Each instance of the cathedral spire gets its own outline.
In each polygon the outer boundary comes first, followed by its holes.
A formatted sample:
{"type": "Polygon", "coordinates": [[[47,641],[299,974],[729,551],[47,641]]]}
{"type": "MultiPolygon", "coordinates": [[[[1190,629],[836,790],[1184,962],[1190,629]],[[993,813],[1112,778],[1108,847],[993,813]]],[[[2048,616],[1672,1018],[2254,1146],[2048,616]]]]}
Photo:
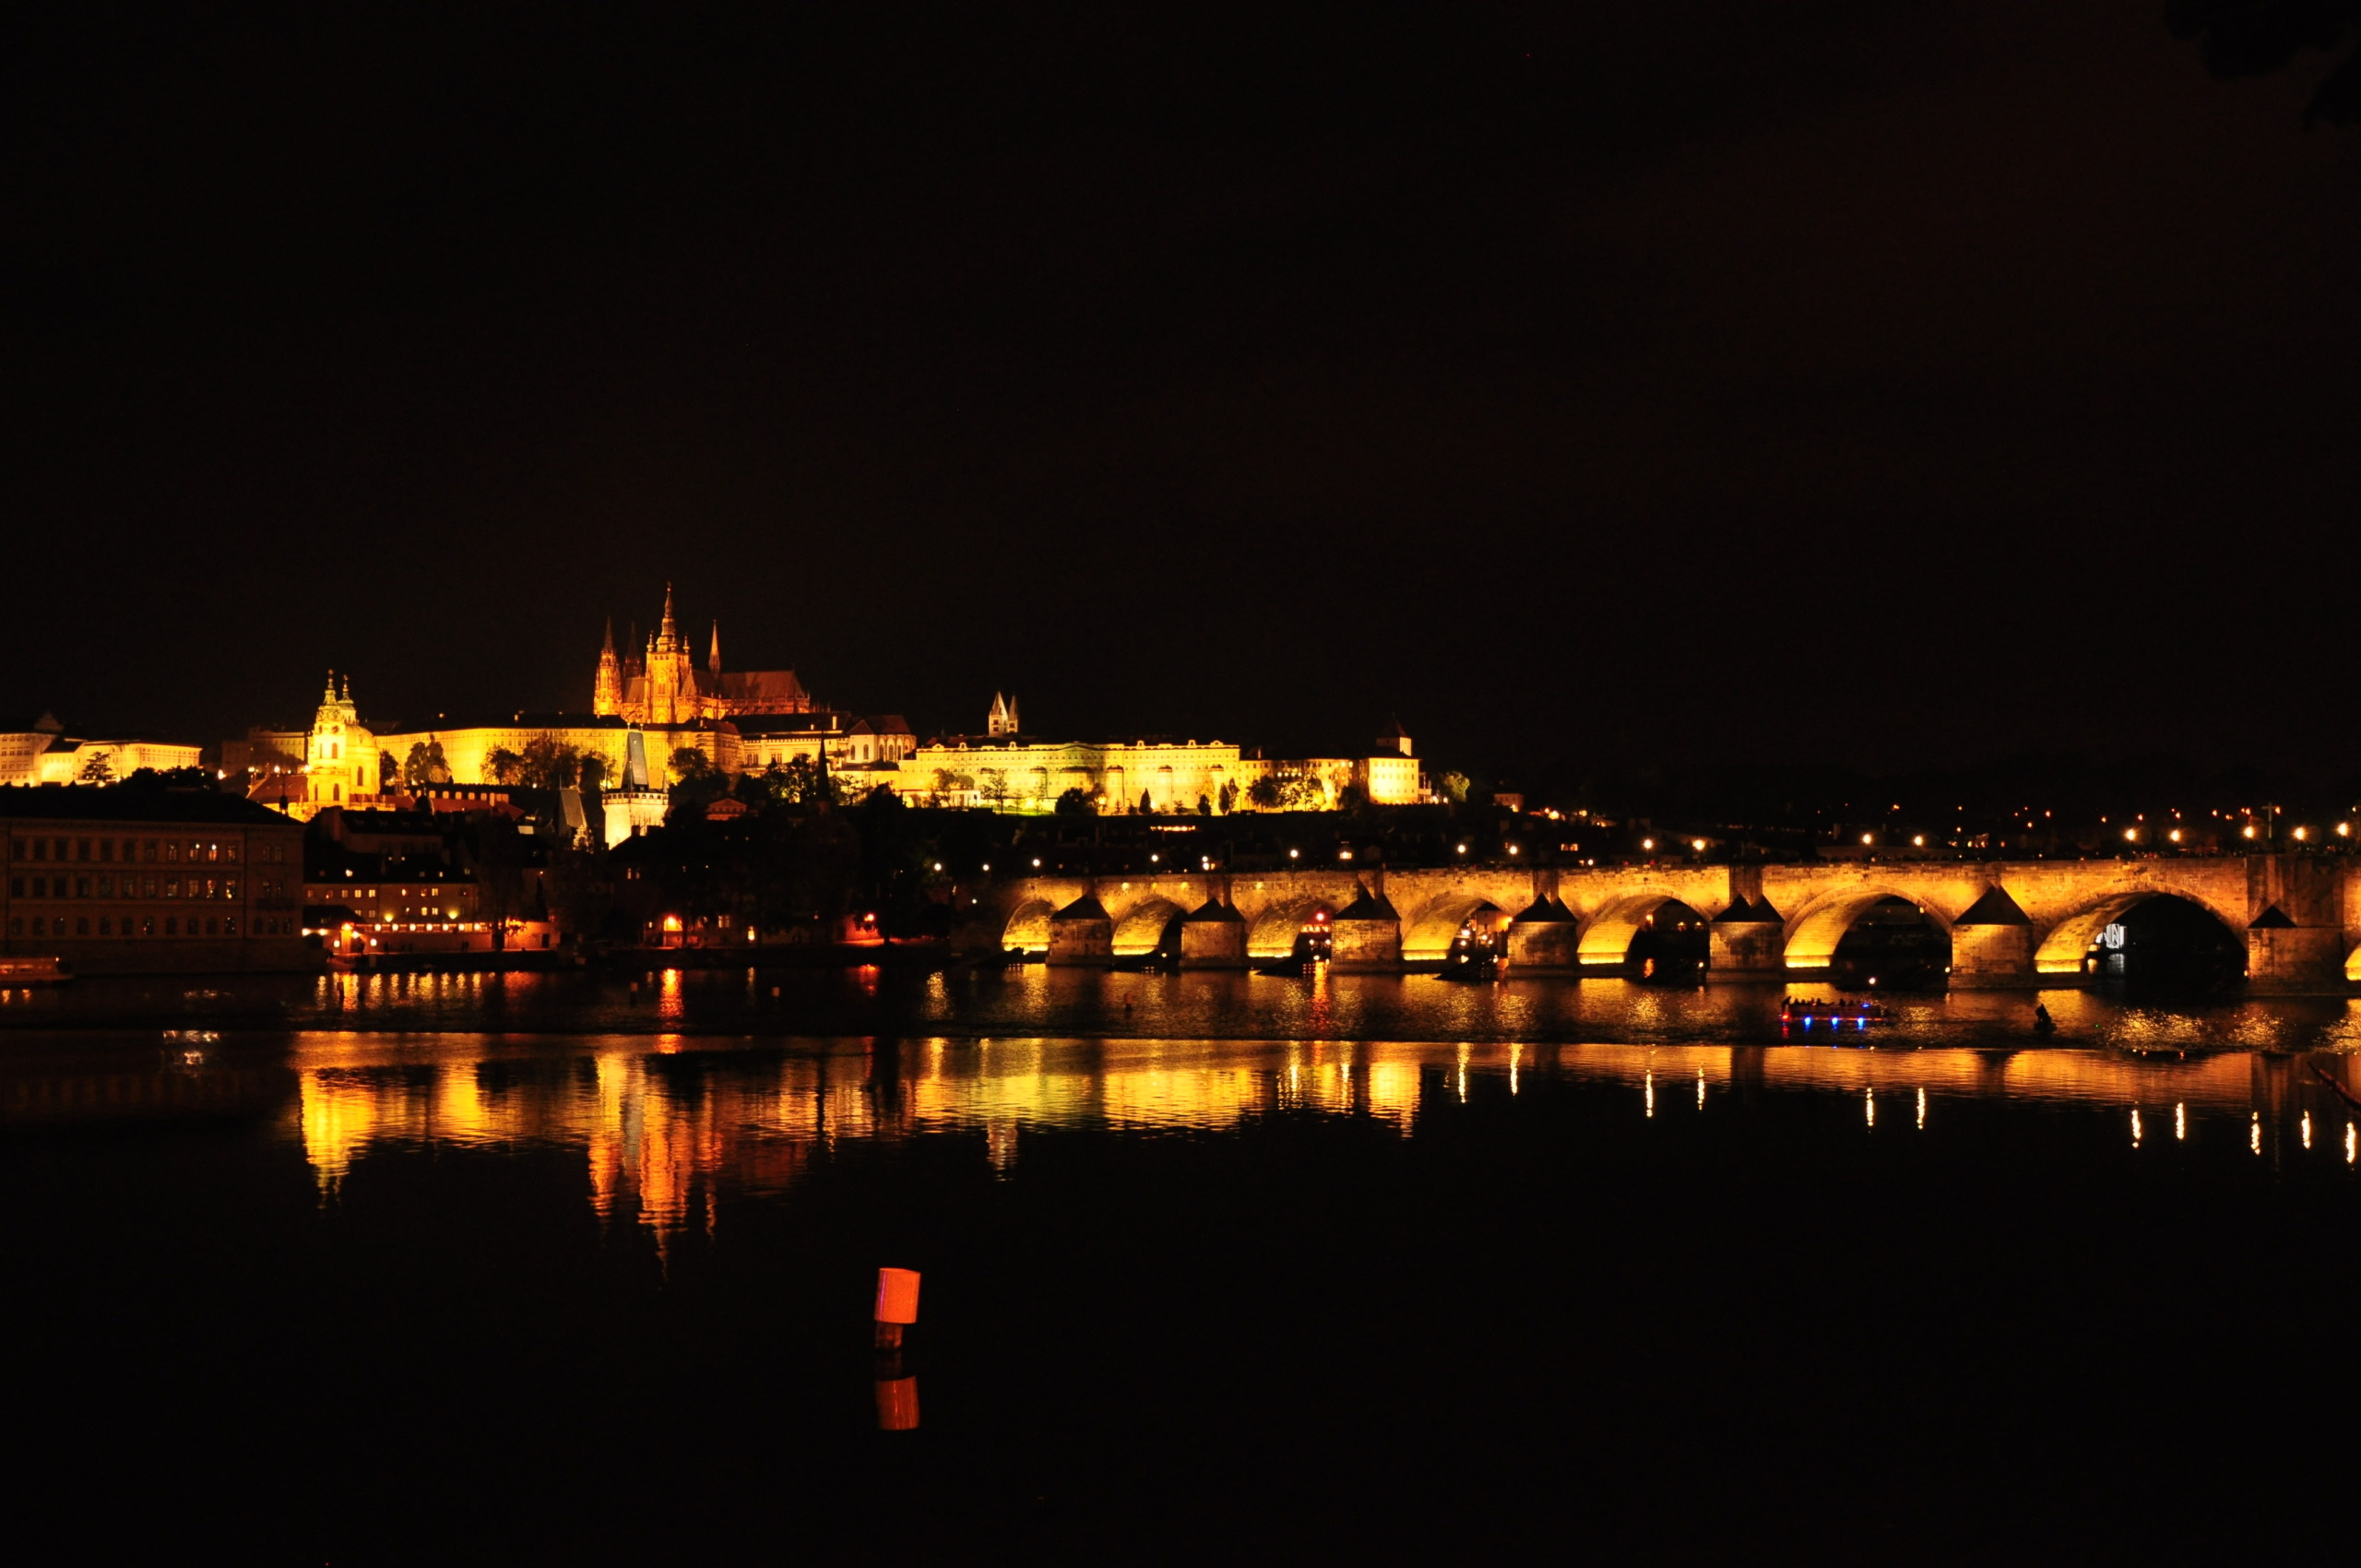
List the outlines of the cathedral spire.
{"type": "Polygon", "coordinates": [[[718,677],[721,671],[721,657],[718,637],[718,617],[713,623],[710,649],[708,659],[708,670],[718,677]]]}
{"type": "Polygon", "coordinates": [[[668,581],[658,639],[659,647],[667,652],[678,646],[678,633],[673,606],[672,585],[668,581]]]}
{"type": "Polygon", "coordinates": [[[602,651],[603,656],[610,658],[615,655],[615,646],[612,632],[611,614],[605,618],[604,642],[602,651]]]}
{"type": "Polygon", "coordinates": [[[327,672],[326,683],[323,702],[333,704],[337,699],[337,685],[335,672],[331,670],[327,672]]]}

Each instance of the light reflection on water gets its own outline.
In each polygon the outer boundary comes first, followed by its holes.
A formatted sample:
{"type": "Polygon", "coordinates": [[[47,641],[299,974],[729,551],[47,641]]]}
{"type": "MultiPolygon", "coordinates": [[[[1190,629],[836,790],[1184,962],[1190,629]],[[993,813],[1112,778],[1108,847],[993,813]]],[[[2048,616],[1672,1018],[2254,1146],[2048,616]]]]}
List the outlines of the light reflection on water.
{"type": "Polygon", "coordinates": [[[2340,1130],[2322,1147],[2348,1166],[2361,1147],[2348,1110],[2310,1065],[2354,1087],[2354,1059],[2220,1052],[2180,1060],[2072,1050],[1888,1051],[1798,1047],[1425,1044],[1397,1042],[1011,1039],[801,1040],[785,1050],[673,1036],[601,1038],[562,1048],[544,1041],[342,1033],[301,1036],[290,1057],[298,1084],[291,1125],[324,1197],[333,1197],[372,1152],[471,1147],[497,1152],[538,1145],[580,1151],[589,1207],[602,1219],[625,1218],[663,1233],[713,1223],[718,1197],[777,1195],[792,1187],[814,1160],[847,1143],[884,1145],[938,1134],[980,1134],[980,1156],[1003,1178],[1019,1169],[1028,1136],[1066,1129],[1143,1135],[1221,1132],[1254,1116],[1292,1113],[1360,1117],[1410,1137],[1429,1095],[1459,1105],[1489,1085],[1515,1097],[1540,1080],[1628,1086],[1642,1118],[1659,1116],[1658,1079],[1694,1086],[1693,1104],[1671,1110],[1705,1119],[1724,1098],[1772,1091],[1854,1097],[1862,1131],[1880,1134],[1879,1098],[1903,1097],[1912,1113],[1892,1123],[1904,1135],[1941,1129],[1945,1099],[2100,1107],[2128,1116],[2130,1145],[2144,1145],[2150,1115],[2170,1114],[2176,1143],[2225,1135],[2265,1148],[2312,1148],[2315,1114],[2340,1130]]]}
{"type": "MultiPolygon", "coordinates": [[[[1165,975],[1028,967],[942,972],[866,967],[855,969],[567,970],[500,974],[385,974],[224,979],[192,1004],[184,980],[92,980],[33,993],[0,1009],[0,1025],[101,1027],[184,1022],[194,1011],[238,1027],[583,1035],[684,1033],[746,1035],[1096,1036],[1204,1039],[1364,1039],[1369,1040],[1777,1042],[1781,999],[1831,999],[1828,986],[1724,984],[1685,990],[1594,978],[1456,985],[1430,976],[1318,974],[1309,979],[1205,971],[1165,975]]],[[[2174,1009],[2133,1004],[2094,992],[2039,992],[2058,1025],[2052,1044],[2154,1051],[2209,1050],[2361,1051],[2361,997],[2247,998],[2174,1009]]],[[[1926,1046],[2033,1044],[2034,992],[1964,992],[1886,997],[1894,1020],[1875,1033],[1881,1043],[1926,1046]]]]}

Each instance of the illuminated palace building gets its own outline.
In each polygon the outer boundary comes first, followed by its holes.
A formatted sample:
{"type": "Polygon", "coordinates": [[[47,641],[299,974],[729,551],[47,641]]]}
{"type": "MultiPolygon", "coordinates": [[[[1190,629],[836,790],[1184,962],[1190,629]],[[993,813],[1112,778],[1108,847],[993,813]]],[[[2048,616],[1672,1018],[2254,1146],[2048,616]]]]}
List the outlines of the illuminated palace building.
{"type": "Polygon", "coordinates": [[[1072,793],[1100,813],[1178,813],[1333,809],[1350,788],[1376,804],[1417,802],[1429,790],[1408,735],[1394,723],[1361,755],[1277,760],[1223,740],[1083,739],[1027,733],[1013,696],[996,695],[982,734],[943,736],[922,747],[899,715],[865,719],[818,703],[792,670],[725,671],[716,622],[700,662],[681,630],[669,584],[657,632],[619,649],[611,617],[594,671],[589,712],[516,713],[479,719],[441,716],[425,727],[364,721],[348,680],[330,675],[308,731],[257,729],[222,747],[224,770],[245,775],[251,799],[303,819],[335,807],[388,804],[513,785],[606,790],[609,837],[662,822],[675,756],[693,751],[718,772],[738,776],[823,758],[838,784],[856,795],[882,786],[919,804],[1046,814],[1072,793]],[[555,777],[535,759],[565,758],[555,777]]]}
{"type": "Polygon", "coordinates": [[[659,793],[670,780],[670,758],[691,749],[725,774],[755,771],[818,756],[852,775],[889,772],[915,751],[915,739],[898,715],[865,719],[825,707],[813,698],[792,670],[728,671],[721,667],[718,622],[701,666],[681,632],[668,585],[658,629],[627,659],[617,649],[611,620],[593,678],[590,712],[516,713],[479,719],[440,716],[430,726],[374,725],[362,718],[349,681],[331,675],[308,731],[255,730],[223,747],[224,767],[247,773],[252,798],[303,818],[332,806],[385,804],[449,786],[476,787],[535,782],[516,768],[538,747],[564,751],[585,785],[635,793],[659,793]]]}

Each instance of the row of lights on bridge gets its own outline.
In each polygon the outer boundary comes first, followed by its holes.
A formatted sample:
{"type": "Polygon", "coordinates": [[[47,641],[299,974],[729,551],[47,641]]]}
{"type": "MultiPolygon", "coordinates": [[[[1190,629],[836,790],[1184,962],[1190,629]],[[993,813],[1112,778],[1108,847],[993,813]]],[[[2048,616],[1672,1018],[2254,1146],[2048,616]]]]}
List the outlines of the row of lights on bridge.
{"type": "MultiPolygon", "coordinates": [[[[2349,839],[2352,836],[2352,824],[2348,821],[2336,824],[2333,830],[2336,837],[2349,839]]],[[[2138,843],[2144,829],[2135,826],[2122,830],[2126,842],[2138,843]]],[[[1703,854],[1709,846],[1704,838],[1692,838],[1687,847],[1694,853],[1703,854]]],[[[2175,826],[2164,835],[2170,843],[2178,844],[2184,841],[2183,830],[2175,826]]],[[[2310,836],[2309,826],[2300,826],[2292,830],[2292,837],[2298,841],[2308,841],[2310,836]]],[[[1654,837],[1642,839],[1643,851],[1654,853],[1658,845],[1654,837]]],[[[1876,835],[1863,832],[1858,842],[1865,847],[1874,847],[1876,835]]],[[[1349,847],[1338,849],[1338,861],[1349,862],[1355,857],[1349,847]]],[[[2243,837],[2250,840],[2258,837],[2258,828],[2250,824],[2243,828],[2243,837]]],[[[1924,848],[1927,842],[1925,835],[1914,835],[1909,841],[1914,848],[1924,848]]],[[[1522,847],[1513,843],[1504,847],[1509,856],[1520,855],[1522,847]]],[[[1471,847],[1463,841],[1455,846],[1456,853],[1465,856],[1471,847]]],[[[1201,857],[1201,868],[1210,870],[1213,865],[1210,857],[1201,857]]],[[[1289,861],[1300,859],[1299,849],[1287,849],[1289,861]]],[[[932,862],[933,873],[940,873],[945,870],[943,861],[932,862]]],[[[1043,862],[1040,857],[1032,857],[1032,869],[1041,869],[1043,862]]],[[[1160,861],[1160,853],[1150,853],[1151,864],[1160,861]]],[[[991,868],[987,861],[979,869],[988,873],[991,868]]]]}

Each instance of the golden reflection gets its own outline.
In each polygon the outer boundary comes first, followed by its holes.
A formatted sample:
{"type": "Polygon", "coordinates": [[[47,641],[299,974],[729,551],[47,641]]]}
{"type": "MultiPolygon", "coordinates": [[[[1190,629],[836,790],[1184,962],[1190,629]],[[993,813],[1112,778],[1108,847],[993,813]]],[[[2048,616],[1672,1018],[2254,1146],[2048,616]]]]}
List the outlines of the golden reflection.
{"type": "MultiPolygon", "coordinates": [[[[671,1234],[717,1223],[726,1198],[784,1193],[845,1141],[866,1145],[946,1133],[974,1138],[979,1170],[1014,1180],[1026,1138],[1072,1127],[1169,1132],[1219,1131],[1267,1116],[1304,1113],[1367,1118],[1408,1134],[1424,1091],[1466,1102],[1477,1074],[1490,1072],[1517,1090],[1533,1074],[1641,1087],[1644,1116],[1655,1116],[1656,1071],[1694,1085],[1700,1111],[1717,1087],[1857,1095],[1866,1127],[1875,1129],[1880,1098],[1908,1094],[1916,1128],[1926,1129],[1932,1094],[2129,1106],[2133,1145],[2144,1143],[2143,1099],[2172,1103],[2174,1138],[2190,1140],[2196,1121],[2248,1110],[2249,1149],[2264,1152],[2263,1111],[2311,1147],[2313,1105],[2340,1118],[2347,1164],[2361,1163],[2361,1130],[2285,1057],[2236,1053],[2179,1057],[2094,1051],[1882,1051],[1707,1045],[1487,1047],[1308,1039],[1283,1042],[920,1039],[802,1042],[779,1049],[681,1035],[593,1038],[554,1051],[546,1041],[325,1031],[298,1037],[291,1126],[324,1197],[339,1192],[374,1150],[461,1146],[572,1149],[580,1155],[584,1197],[601,1220],[671,1234]]],[[[658,983],[677,994],[677,970],[658,983]]]]}

